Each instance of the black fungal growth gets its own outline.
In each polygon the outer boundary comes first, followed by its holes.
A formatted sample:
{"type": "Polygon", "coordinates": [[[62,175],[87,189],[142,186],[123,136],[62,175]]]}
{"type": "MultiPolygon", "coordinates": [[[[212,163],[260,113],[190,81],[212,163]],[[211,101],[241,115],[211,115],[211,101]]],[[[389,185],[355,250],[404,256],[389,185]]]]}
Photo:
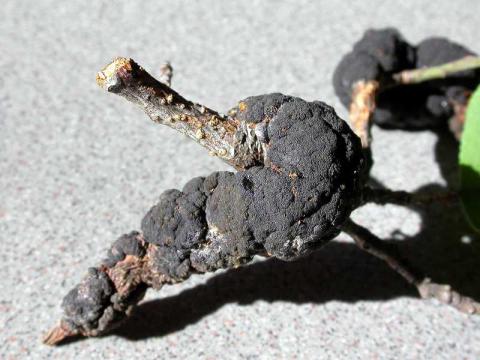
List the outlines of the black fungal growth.
{"type": "MultiPolygon", "coordinates": [[[[337,95],[346,107],[350,107],[353,85],[360,80],[377,80],[381,84],[389,81],[392,75],[404,70],[434,66],[457,60],[474,53],[468,49],[447,39],[438,37],[425,39],[416,46],[409,44],[396,29],[387,28],[380,30],[368,30],[358,42],[354,45],[353,50],[344,56],[334,72],[333,81],[334,88],[337,95]]],[[[372,119],[377,125],[387,128],[416,130],[421,129],[443,127],[454,114],[455,106],[465,106],[469,96],[480,80],[480,71],[470,69],[444,79],[402,86],[387,87],[377,95],[376,106],[372,119]]]]}
{"type": "Polygon", "coordinates": [[[333,108],[320,101],[308,102],[301,99],[276,93],[251,97],[239,102],[226,116],[186,100],[168,86],[156,80],[131,59],[117,58],[97,74],[97,83],[106,90],[118,94],[141,107],[153,121],[170,126],[189,136],[234,167],[238,172],[223,171],[192,179],[180,190],[166,190],[141,221],[141,232],[133,231],[116,239],[100,266],[90,269],[84,279],[63,299],[64,318],[43,338],[46,344],[54,345],[69,337],[77,335],[96,336],[104,334],[119,325],[143,297],[148,288],[160,289],[163,285],[181,282],[196,274],[237,267],[250,261],[256,255],[278,258],[287,261],[295,260],[319,248],[344,230],[361,249],[381,259],[417,289],[422,298],[434,298],[467,313],[480,313],[480,304],[445,285],[435,283],[411,270],[409,264],[399,259],[372,233],[349,218],[353,210],[367,203],[407,205],[452,200],[452,193],[416,194],[386,189],[372,189],[367,185],[370,155],[369,140],[363,141],[365,114],[370,116],[375,102],[379,103],[373,119],[384,126],[420,128],[430,123],[419,116],[426,113],[437,122],[450,113],[453,100],[465,92],[476,73],[471,71],[456,74],[447,80],[431,81],[420,86],[410,87],[411,92],[401,93],[403,87],[383,89],[381,85],[403,69],[440,64],[469,54],[468,50],[442,39],[429,39],[414,47],[408,44],[395,29],[377,30],[368,31],[339,65],[334,78],[337,92],[346,106],[352,101],[352,86],[356,90],[352,113],[360,113],[353,123],[363,142],[335,112],[333,108]],[[366,81],[359,87],[354,86],[359,80],[366,81]],[[401,106],[408,98],[413,102],[401,106]]]}
{"type": "MultiPolygon", "coordinates": [[[[156,205],[149,210],[142,222],[143,240],[139,240],[139,233],[135,232],[120,237],[114,244],[100,268],[111,268],[131,255],[149,260],[149,274],[141,277],[141,281],[155,287],[184,280],[193,273],[200,273],[238,266],[252,259],[255,254],[269,255],[285,260],[294,260],[325,244],[340,232],[340,227],[360,201],[363,158],[360,142],[346,123],[337,116],[333,108],[321,102],[307,102],[302,99],[276,94],[246,98],[235,110],[238,121],[255,128],[255,133],[260,133],[264,151],[264,165],[251,167],[241,172],[217,172],[205,177],[194,178],[185,185],[182,191],[170,190],[164,192],[156,205]]],[[[103,271],[92,269],[87,277],[64,298],[63,306],[69,330],[91,335],[101,333],[114,322],[124,317],[133,299],[138,299],[138,293],[119,294],[103,271]]]]}
{"type": "Polygon", "coordinates": [[[112,267],[119,261],[123,260],[127,255],[131,255],[140,257],[145,254],[145,249],[138,240],[138,238],[141,234],[137,231],[133,231],[128,234],[123,235],[115,241],[110,250],[108,251],[107,258],[103,260],[103,264],[108,267],[112,267]]]}
{"type": "Polygon", "coordinates": [[[106,274],[94,268],[90,268],[87,276],[83,279],[81,283],[71,290],[63,300],[62,306],[65,314],[64,318],[68,325],[74,328],[81,328],[90,331],[102,331],[101,320],[108,311],[106,311],[110,306],[110,298],[114,293],[114,287],[110,280],[106,274]]]}
{"type": "Polygon", "coordinates": [[[291,260],[303,255],[339,234],[339,227],[357,204],[360,194],[359,176],[363,161],[358,139],[343,120],[339,118],[331,107],[321,102],[307,102],[302,99],[276,94],[247,98],[236,110],[238,120],[261,128],[265,147],[264,166],[256,166],[237,173],[217,172],[205,178],[196,178],[187,183],[182,192],[175,190],[166,191],[161,197],[159,203],[150,210],[142,222],[142,228],[146,241],[164,247],[163,259],[171,259],[162,263],[162,269],[175,278],[184,274],[187,264],[197,271],[203,272],[238,265],[262,250],[271,255],[286,260],[291,260]],[[205,238],[211,246],[205,247],[205,238]]]}
{"type": "Polygon", "coordinates": [[[132,231],[131,233],[123,235],[115,241],[107,254],[107,258],[102,261],[102,265],[98,268],[90,268],[84,279],[64,297],[62,304],[65,325],[74,332],[79,332],[92,336],[96,336],[117,326],[125,317],[131,306],[143,297],[147,287],[141,283],[133,292],[120,296],[115,286],[105,271],[105,267],[111,268],[120,261],[124,260],[127,255],[141,257],[145,255],[145,247],[140,238],[140,232],[132,231]]]}

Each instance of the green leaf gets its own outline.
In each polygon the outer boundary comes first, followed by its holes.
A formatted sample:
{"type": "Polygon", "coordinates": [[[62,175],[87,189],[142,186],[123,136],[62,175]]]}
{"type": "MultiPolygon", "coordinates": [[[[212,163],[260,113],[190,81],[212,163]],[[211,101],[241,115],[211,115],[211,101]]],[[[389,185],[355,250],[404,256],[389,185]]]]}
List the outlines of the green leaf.
{"type": "Polygon", "coordinates": [[[466,113],[465,124],[460,146],[460,156],[459,160],[460,164],[461,194],[461,200],[463,209],[470,223],[475,230],[480,232],[480,85],[470,98],[466,113]]]}

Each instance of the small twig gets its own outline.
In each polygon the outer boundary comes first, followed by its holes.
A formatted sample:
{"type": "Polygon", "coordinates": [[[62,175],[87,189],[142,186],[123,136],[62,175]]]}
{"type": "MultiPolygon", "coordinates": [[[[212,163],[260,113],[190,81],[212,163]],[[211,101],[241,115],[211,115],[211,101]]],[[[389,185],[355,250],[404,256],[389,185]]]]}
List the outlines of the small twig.
{"type": "Polygon", "coordinates": [[[409,283],[413,285],[421,281],[421,277],[417,276],[416,273],[409,266],[392,254],[390,254],[383,241],[372,233],[367,229],[357,224],[350,219],[349,219],[342,225],[342,230],[350,236],[351,236],[358,247],[372,255],[386,262],[393,270],[399,274],[409,283]]]}
{"type": "Polygon", "coordinates": [[[65,340],[65,339],[73,337],[79,335],[75,330],[71,329],[61,320],[60,324],[51,329],[44,337],[42,341],[44,344],[52,346],[59,344],[65,340]]]}
{"type": "Polygon", "coordinates": [[[365,203],[370,202],[383,205],[387,204],[406,205],[428,205],[432,203],[438,203],[449,204],[457,202],[459,198],[458,192],[450,191],[423,193],[413,193],[405,191],[396,191],[388,189],[373,189],[367,186],[364,190],[363,198],[365,203]]]}
{"type": "Polygon", "coordinates": [[[464,296],[452,289],[450,285],[439,284],[431,282],[429,278],[417,275],[406,262],[391,254],[381,239],[376,236],[367,229],[357,224],[350,219],[342,225],[342,230],[350,236],[361,249],[384,261],[410,284],[415,285],[422,299],[432,298],[437,300],[444,304],[449,305],[462,312],[470,314],[476,314],[480,313],[480,303],[469,297],[464,296]]]}
{"type": "Polygon", "coordinates": [[[167,62],[160,67],[159,81],[163,82],[165,84],[170,87],[173,75],[173,69],[170,63],[171,62],[167,62]]]}
{"type": "Polygon", "coordinates": [[[264,146],[255,138],[249,135],[251,129],[245,128],[244,124],[231,117],[225,116],[204,106],[187,100],[165,84],[155,79],[131,59],[123,58],[117,58],[98,73],[96,78],[98,85],[107,91],[117,94],[138,105],[154,122],[166,125],[190,137],[209,150],[209,154],[217,156],[236,168],[240,170],[262,162],[264,146]]]}
{"type": "MultiPolygon", "coordinates": [[[[58,325],[52,328],[43,338],[43,342],[48,345],[56,345],[64,341],[65,339],[77,336],[96,336],[107,332],[115,327],[129,314],[131,310],[143,297],[147,287],[152,287],[160,288],[170,280],[165,276],[161,276],[155,268],[154,260],[152,260],[157,250],[157,246],[150,244],[146,244],[141,234],[134,236],[135,240],[144,251],[141,255],[126,255],[124,259],[109,267],[102,263],[101,265],[95,268],[95,271],[106,275],[111,283],[114,285],[115,291],[111,298],[116,300],[111,302],[101,303],[102,311],[98,310],[100,313],[107,314],[115,313],[115,316],[99,318],[97,328],[80,327],[72,322],[68,317],[62,318],[58,325]]],[[[89,291],[90,279],[88,275],[77,285],[78,292],[82,297],[86,305],[92,299],[89,291]]]]}
{"type": "Polygon", "coordinates": [[[432,80],[441,79],[462,71],[480,68],[480,57],[468,56],[461,59],[437,66],[427,67],[418,69],[406,70],[393,75],[392,78],[398,84],[414,84],[432,80]]]}

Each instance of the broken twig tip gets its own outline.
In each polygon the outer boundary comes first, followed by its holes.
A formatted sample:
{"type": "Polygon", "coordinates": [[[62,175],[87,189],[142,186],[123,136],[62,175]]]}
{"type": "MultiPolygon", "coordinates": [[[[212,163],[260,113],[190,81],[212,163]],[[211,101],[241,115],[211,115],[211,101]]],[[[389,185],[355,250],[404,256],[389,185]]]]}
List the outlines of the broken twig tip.
{"type": "Polygon", "coordinates": [[[61,324],[51,329],[44,337],[42,341],[45,345],[55,346],[59,344],[67,338],[77,335],[76,333],[69,331],[71,330],[65,329],[61,324]]]}
{"type": "Polygon", "coordinates": [[[132,66],[133,60],[128,58],[116,57],[111,63],[107,65],[100,71],[96,75],[96,81],[98,85],[107,91],[111,91],[119,85],[120,79],[118,74],[121,69],[128,72],[132,70],[132,66]]]}

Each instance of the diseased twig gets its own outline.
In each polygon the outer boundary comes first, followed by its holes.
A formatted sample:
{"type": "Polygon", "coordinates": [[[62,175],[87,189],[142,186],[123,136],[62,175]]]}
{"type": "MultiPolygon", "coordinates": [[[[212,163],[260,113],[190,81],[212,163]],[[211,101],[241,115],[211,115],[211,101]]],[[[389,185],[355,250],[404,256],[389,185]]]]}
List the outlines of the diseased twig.
{"type": "Polygon", "coordinates": [[[78,335],[78,333],[67,326],[64,322],[60,322],[60,324],[54,327],[49,331],[45,335],[42,340],[44,344],[52,346],[59,344],[67,339],[78,335]]]}
{"type": "Polygon", "coordinates": [[[149,287],[158,289],[164,285],[185,281],[192,273],[203,273],[240,266],[252,260],[253,256],[266,254],[285,260],[293,260],[305,255],[326,243],[338,234],[340,224],[358,204],[361,197],[361,174],[364,164],[359,140],[344,121],[338,117],[333,108],[322,102],[310,102],[277,93],[250,97],[239,102],[236,110],[231,117],[218,117],[218,124],[212,125],[209,119],[215,113],[210,109],[198,110],[199,106],[187,101],[164,84],[154,79],[130,59],[119,58],[100,72],[96,81],[105,89],[118,94],[139,105],[155,121],[168,125],[189,135],[198,122],[207,134],[202,144],[209,148],[216,146],[231,149],[230,157],[223,157],[242,171],[235,173],[222,171],[191,179],[181,190],[166,190],[144,217],[141,224],[142,233],[134,232],[120,237],[113,245],[107,258],[98,266],[90,269],[86,277],[64,297],[62,321],[45,338],[46,343],[55,344],[67,337],[76,335],[97,336],[109,331],[125,318],[149,287]],[[291,153],[296,154],[299,163],[292,163],[291,153]],[[176,115],[185,116],[184,120],[172,120],[176,115]],[[262,158],[264,145],[269,147],[262,158]],[[260,141],[262,148],[254,148],[260,141]],[[249,131],[255,134],[249,139],[249,131]],[[317,151],[319,156],[310,156],[317,151]]]}
{"type": "MultiPolygon", "coordinates": [[[[476,68],[480,68],[480,57],[469,56],[458,60],[437,66],[418,69],[407,70],[394,74],[379,81],[375,80],[363,80],[359,81],[353,85],[351,102],[349,112],[351,124],[356,134],[361,138],[364,149],[370,148],[370,129],[372,125],[372,116],[375,110],[376,96],[381,92],[391,87],[410,84],[417,84],[423,82],[444,78],[459,72],[476,68]]],[[[464,106],[457,105],[453,107],[455,111],[454,118],[455,126],[461,126],[464,118],[464,106]]]]}
{"type": "MultiPolygon", "coordinates": [[[[349,214],[364,201],[389,202],[401,204],[426,203],[438,200],[438,196],[421,197],[399,191],[363,189],[363,171],[365,167],[360,141],[331,107],[321,102],[310,102],[280,94],[269,94],[244,99],[228,117],[187,100],[163,83],[153,78],[131,59],[118,58],[97,74],[97,83],[108,91],[118,94],[141,107],[153,121],[167,125],[193,138],[209,150],[239,170],[237,174],[220,172],[190,180],[181,190],[167,190],[143,218],[140,232],[134,231],[117,239],[100,265],[90,269],[84,279],[66,295],[62,304],[64,315],[58,326],[54,327],[44,338],[45,344],[54,345],[73,335],[96,336],[106,333],[120,324],[143,297],[148,288],[160,289],[163,285],[183,282],[193,274],[237,267],[247,263],[256,255],[271,256],[286,260],[294,260],[315,250],[334,238],[343,228],[362,249],[385,261],[409,282],[417,287],[422,297],[433,297],[468,313],[479,312],[478,304],[443,285],[439,285],[415,274],[405,263],[389,253],[380,239],[367,230],[348,219],[349,214]]],[[[370,153],[369,119],[375,105],[374,98],[379,83],[367,82],[358,87],[352,113],[358,121],[355,126],[364,141],[364,153],[370,153]]]]}
{"type": "MultiPolygon", "coordinates": [[[[56,345],[68,338],[76,336],[96,336],[117,327],[136,304],[143,298],[147,286],[153,286],[149,279],[153,270],[151,256],[155,246],[146,244],[141,233],[132,231],[130,234],[122,236],[113,245],[106,260],[98,267],[89,269],[87,276],[65,297],[63,304],[66,316],[43,337],[43,342],[48,345],[56,345]],[[98,315],[91,315],[91,324],[86,321],[82,327],[72,321],[78,317],[79,310],[71,305],[77,303],[81,313],[91,311],[92,307],[98,315]],[[128,240],[131,250],[126,254],[122,248],[128,240]],[[107,288],[103,297],[98,295],[96,287],[102,289],[107,288]]],[[[163,284],[157,283],[154,285],[160,288],[163,284]]],[[[157,280],[166,278],[158,277],[157,280]]]]}
{"type": "Polygon", "coordinates": [[[123,58],[117,58],[97,74],[97,84],[108,91],[119,95],[134,103],[144,110],[153,121],[170,127],[190,137],[206,148],[211,154],[219,157],[237,169],[243,169],[259,163],[263,155],[264,147],[255,137],[251,135],[253,131],[234,118],[226,116],[204,106],[188,101],[165,84],[155,79],[131,59],[123,58]]]}
{"type": "MultiPolygon", "coordinates": [[[[260,249],[247,258],[237,255],[229,254],[228,263],[223,263],[215,268],[203,268],[204,264],[195,265],[195,260],[191,259],[181,264],[177,273],[173,276],[165,271],[163,266],[170,260],[164,256],[167,247],[150,243],[146,243],[142,234],[135,231],[121,237],[115,242],[110,250],[106,259],[98,267],[89,269],[87,276],[65,297],[63,304],[65,315],[57,326],[51,329],[43,338],[43,342],[48,345],[56,345],[68,338],[76,336],[96,336],[104,334],[119,326],[143,297],[148,288],[161,289],[164,285],[182,282],[188,279],[192,274],[213,271],[221,267],[225,268],[239,266],[251,260],[255,254],[265,255],[260,249]],[[100,288],[105,292],[103,297],[98,294],[100,288]],[[89,316],[85,314],[90,312],[94,314],[89,316]]],[[[201,250],[201,254],[218,253],[218,243],[206,238],[201,250]]]]}
{"type": "Polygon", "coordinates": [[[413,193],[405,191],[396,191],[388,189],[374,189],[369,187],[365,187],[364,192],[364,203],[374,203],[382,205],[388,204],[405,205],[428,205],[434,203],[450,204],[455,203],[459,200],[459,193],[452,191],[433,192],[423,193],[413,193]]]}
{"type": "Polygon", "coordinates": [[[464,296],[452,289],[450,285],[433,283],[430,279],[420,275],[415,271],[404,261],[400,259],[397,255],[393,255],[386,247],[382,240],[368,230],[349,219],[342,226],[343,231],[348,234],[361,249],[384,261],[410,284],[415,285],[422,299],[435,299],[444,304],[449,305],[464,313],[471,314],[476,314],[480,313],[480,304],[470,297],[464,296]]]}

